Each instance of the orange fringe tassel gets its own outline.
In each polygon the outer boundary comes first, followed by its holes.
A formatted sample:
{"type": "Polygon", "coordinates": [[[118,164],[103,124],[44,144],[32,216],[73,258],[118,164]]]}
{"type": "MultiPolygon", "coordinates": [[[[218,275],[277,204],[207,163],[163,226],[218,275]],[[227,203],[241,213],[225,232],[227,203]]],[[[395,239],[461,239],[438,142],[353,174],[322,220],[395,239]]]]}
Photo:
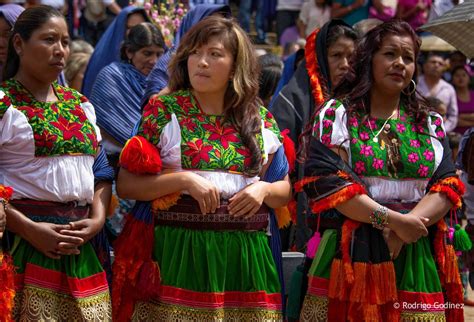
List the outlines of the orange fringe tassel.
{"type": "Polygon", "coordinates": [[[294,188],[295,192],[303,192],[304,188],[304,186],[310,183],[317,181],[320,177],[318,176],[313,176],[311,177],[304,177],[300,180],[294,183],[294,188]]]}
{"type": "Polygon", "coordinates": [[[141,136],[135,136],[127,141],[120,155],[119,164],[122,167],[135,174],[156,174],[160,172],[162,168],[161,159],[158,148],[141,136]]]}
{"type": "Polygon", "coordinates": [[[295,199],[292,199],[287,205],[287,210],[288,208],[291,217],[291,221],[294,223],[297,223],[297,203],[295,199]]]}
{"type": "Polygon", "coordinates": [[[14,303],[15,292],[14,283],[14,276],[15,268],[12,260],[9,255],[3,254],[0,250],[0,321],[2,322],[13,321],[12,316],[12,311],[14,303]]]}
{"type": "Polygon", "coordinates": [[[333,208],[338,205],[353,198],[356,195],[363,194],[367,193],[364,187],[356,182],[352,184],[343,188],[339,191],[323,199],[316,201],[312,201],[310,205],[313,213],[320,213],[326,210],[333,208]]]}
{"type": "Polygon", "coordinates": [[[281,207],[275,209],[275,213],[278,224],[278,228],[280,229],[285,227],[288,226],[291,221],[291,217],[290,212],[287,207],[281,207]]]}
{"type": "MultiPolygon", "coordinates": [[[[447,245],[445,242],[445,236],[447,233],[447,226],[443,218],[437,222],[437,230],[434,241],[435,258],[438,265],[438,270],[441,283],[445,291],[446,297],[446,302],[452,305],[457,304],[461,305],[463,302],[463,291],[458,268],[457,257],[454,249],[452,245],[447,245]]],[[[448,307],[446,310],[446,318],[447,322],[453,322],[464,321],[464,314],[462,308],[458,308],[448,307]]]]}
{"type": "Polygon", "coordinates": [[[449,200],[453,203],[453,209],[457,209],[462,207],[462,196],[465,192],[465,186],[459,178],[455,177],[450,177],[441,180],[431,187],[430,192],[435,192],[444,193],[449,200]]]}
{"type": "Polygon", "coordinates": [[[181,196],[181,192],[174,192],[176,193],[169,194],[156,199],[152,201],[151,207],[154,212],[161,210],[167,210],[171,207],[177,204],[177,202],[180,198],[181,196]]]}
{"type": "Polygon", "coordinates": [[[320,29],[316,29],[315,31],[308,36],[305,48],[305,55],[306,67],[309,78],[313,96],[315,103],[316,108],[317,107],[324,103],[324,95],[321,84],[319,80],[319,69],[318,62],[316,54],[316,39],[320,29]]]}

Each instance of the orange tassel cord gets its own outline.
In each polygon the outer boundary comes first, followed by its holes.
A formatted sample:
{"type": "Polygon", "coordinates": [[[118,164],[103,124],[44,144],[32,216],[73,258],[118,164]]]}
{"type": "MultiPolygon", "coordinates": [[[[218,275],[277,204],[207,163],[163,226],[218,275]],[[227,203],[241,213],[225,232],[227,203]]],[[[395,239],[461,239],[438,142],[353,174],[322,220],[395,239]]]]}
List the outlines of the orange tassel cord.
{"type": "Polygon", "coordinates": [[[15,291],[14,288],[14,267],[13,262],[10,256],[3,254],[0,250],[0,322],[13,321],[12,316],[12,311],[14,304],[15,291]]]}
{"type": "Polygon", "coordinates": [[[313,213],[320,213],[329,209],[331,209],[340,204],[351,199],[352,198],[357,195],[363,194],[367,194],[366,189],[361,185],[357,183],[352,184],[325,198],[317,201],[309,202],[313,213]]]}
{"type": "Polygon", "coordinates": [[[459,178],[455,177],[450,177],[441,180],[431,187],[430,192],[444,193],[453,205],[453,209],[458,209],[462,207],[462,196],[465,192],[465,186],[459,178]]]}

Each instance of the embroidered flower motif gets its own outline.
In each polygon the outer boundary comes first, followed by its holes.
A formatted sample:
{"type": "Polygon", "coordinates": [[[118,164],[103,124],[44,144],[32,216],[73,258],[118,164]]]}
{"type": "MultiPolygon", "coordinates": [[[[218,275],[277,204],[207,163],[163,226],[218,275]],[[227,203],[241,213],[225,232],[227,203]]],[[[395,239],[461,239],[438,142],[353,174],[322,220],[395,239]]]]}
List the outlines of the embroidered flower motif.
{"type": "MultiPolygon", "coordinates": [[[[86,119],[87,121],[87,117],[83,109],[77,108],[73,110],[72,109],[71,114],[77,116],[80,123],[81,121],[81,123],[85,122],[86,119]]],[[[55,105],[52,105],[52,108],[54,111],[53,106],[55,105]]],[[[57,111],[57,108],[56,109],[57,111]]]]}
{"type": "Polygon", "coordinates": [[[400,115],[399,119],[403,122],[406,122],[406,116],[404,115],[400,115]]]}
{"type": "Polygon", "coordinates": [[[335,109],[333,108],[328,108],[325,113],[326,116],[334,116],[335,114],[335,109]]]}
{"type": "Polygon", "coordinates": [[[406,129],[405,125],[401,123],[397,123],[396,126],[397,131],[400,133],[404,133],[406,130],[406,129]]]}
{"type": "Polygon", "coordinates": [[[26,115],[28,119],[33,119],[31,118],[37,117],[42,120],[44,120],[44,111],[43,109],[39,107],[24,106],[21,106],[17,107],[17,111],[18,110],[26,112],[26,115]]]}
{"type": "Polygon", "coordinates": [[[79,141],[84,142],[84,136],[82,132],[79,130],[82,128],[82,124],[68,121],[67,119],[61,116],[58,118],[58,122],[50,122],[51,126],[52,125],[58,129],[63,132],[63,137],[66,141],[70,140],[74,137],[79,140],[79,141]]]}
{"type": "Polygon", "coordinates": [[[413,152],[408,155],[408,161],[411,163],[416,163],[419,159],[419,157],[417,153],[415,152],[413,152]]]}
{"type": "Polygon", "coordinates": [[[238,153],[245,157],[244,162],[244,167],[249,167],[251,164],[251,154],[249,150],[244,148],[237,148],[236,151],[238,153]]]}
{"type": "Polygon", "coordinates": [[[445,132],[442,130],[440,130],[436,132],[437,137],[440,138],[444,138],[445,136],[445,132]]]}
{"type": "Polygon", "coordinates": [[[199,139],[192,142],[187,142],[183,154],[191,158],[192,158],[192,166],[196,168],[199,164],[201,160],[202,160],[207,163],[211,160],[210,159],[209,152],[214,148],[210,145],[204,145],[202,139],[199,139]]]}
{"type": "Polygon", "coordinates": [[[431,144],[431,139],[427,138],[426,141],[427,144],[431,144]]]}
{"type": "Polygon", "coordinates": [[[156,139],[158,138],[157,129],[156,123],[154,119],[148,118],[149,119],[144,119],[142,124],[141,126],[143,134],[144,137],[151,142],[155,142],[156,144],[156,139]]]}
{"type": "Polygon", "coordinates": [[[55,143],[57,139],[57,135],[52,134],[45,130],[43,130],[43,133],[39,134],[34,134],[35,144],[39,147],[44,147],[50,150],[53,148],[55,143]]]}
{"type": "Polygon", "coordinates": [[[367,145],[363,144],[362,143],[361,148],[360,154],[366,156],[366,157],[371,155],[373,156],[374,154],[372,148],[372,146],[367,145]]]}
{"type": "Polygon", "coordinates": [[[354,172],[358,174],[358,175],[362,174],[366,172],[365,163],[362,161],[357,161],[355,164],[354,172]]]}
{"type": "Polygon", "coordinates": [[[210,133],[209,140],[216,141],[220,141],[222,146],[226,149],[229,147],[229,142],[240,142],[235,132],[232,128],[228,127],[227,128],[222,125],[219,119],[215,119],[215,126],[208,124],[203,124],[202,127],[210,133]]]}
{"type": "Polygon", "coordinates": [[[372,166],[375,169],[382,169],[384,165],[384,161],[380,159],[374,158],[372,166]]]}
{"type": "Polygon", "coordinates": [[[442,123],[440,118],[436,118],[434,122],[432,123],[437,126],[441,126],[442,123]]]}
{"type": "Polygon", "coordinates": [[[323,121],[323,127],[325,128],[329,128],[333,125],[333,121],[325,119],[323,121]]]}
{"type": "Polygon", "coordinates": [[[176,98],[176,102],[182,109],[185,114],[189,114],[189,111],[194,107],[189,96],[177,96],[176,98]]]}
{"type": "Polygon", "coordinates": [[[423,153],[423,157],[424,156],[426,160],[431,161],[432,161],[434,157],[434,153],[433,152],[429,150],[425,150],[423,153]]]}
{"type": "Polygon", "coordinates": [[[359,141],[355,138],[352,138],[351,140],[351,144],[353,144],[353,145],[357,143],[359,141]]]}
{"type": "Polygon", "coordinates": [[[420,146],[420,142],[417,140],[410,140],[410,146],[412,147],[419,148],[420,146]]]}
{"type": "Polygon", "coordinates": [[[363,131],[364,132],[360,132],[359,135],[359,136],[362,141],[366,141],[369,140],[369,134],[367,132],[363,131]]]}
{"type": "Polygon", "coordinates": [[[331,143],[331,136],[328,134],[323,134],[321,137],[321,141],[324,145],[329,146],[331,143]]]}
{"type": "Polygon", "coordinates": [[[427,176],[429,171],[429,167],[427,166],[422,165],[424,164],[420,164],[419,168],[417,172],[421,177],[425,177],[427,176]]]}
{"type": "Polygon", "coordinates": [[[186,117],[182,119],[181,125],[182,127],[187,129],[192,132],[194,132],[197,127],[196,123],[194,122],[193,118],[187,117],[186,117]]]}
{"type": "Polygon", "coordinates": [[[349,122],[348,120],[350,126],[355,127],[359,126],[358,125],[358,120],[356,119],[358,118],[353,117],[349,118],[349,122]]]}
{"type": "Polygon", "coordinates": [[[63,99],[67,101],[68,100],[74,100],[75,98],[75,97],[71,91],[63,91],[62,89],[61,94],[63,95],[63,99]]]}

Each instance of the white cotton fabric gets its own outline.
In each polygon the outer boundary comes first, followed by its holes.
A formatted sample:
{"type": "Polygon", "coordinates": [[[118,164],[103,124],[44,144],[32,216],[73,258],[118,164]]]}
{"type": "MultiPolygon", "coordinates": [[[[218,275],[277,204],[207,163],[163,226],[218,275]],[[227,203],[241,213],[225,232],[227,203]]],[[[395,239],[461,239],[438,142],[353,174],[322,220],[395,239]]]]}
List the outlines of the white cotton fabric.
{"type": "MultiPolygon", "coordinates": [[[[163,128],[158,145],[163,166],[164,169],[171,169],[177,171],[183,171],[181,164],[181,129],[175,113],[172,113],[170,122],[163,128]]],[[[241,174],[215,171],[183,170],[186,171],[191,171],[205,178],[214,184],[220,192],[221,198],[228,199],[247,186],[260,180],[259,176],[251,177],[247,177],[241,174]]],[[[275,153],[282,144],[276,134],[270,130],[265,128],[262,120],[262,134],[264,145],[264,165],[268,160],[268,155],[275,153]]]]}
{"type": "MultiPolygon", "coordinates": [[[[76,201],[80,203],[92,203],[94,190],[94,177],[92,169],[94,161],[94,156],[88,155],[71,155],[48,157],[35,157],[35,147],[33,131],[25,115],[16,109],[10,106],[0,121],[0,184],[13,187],[14,191],[12,199],[28,198],[30,199],[63,202],[76,201]]],[[[101,140],[100,132],[96,124],[95,112],[91,104],[87,102],[81,105],[90,122],[94,125],[98,140],[101,140]]],[[[5,95],[0,90],[0,96],[5,95]]]]}
{"type": "Polygon", "coordinates": [[[379,202],[391,201],[396,200],[402,202],[418,202],[425,195],[425,191],[428,183],[428,179],[412,179],[408,180],[392,179],[377,177],[363,177],[362,179],[368,188],[371,195],[372,195],[373,199],[379,202]]]}

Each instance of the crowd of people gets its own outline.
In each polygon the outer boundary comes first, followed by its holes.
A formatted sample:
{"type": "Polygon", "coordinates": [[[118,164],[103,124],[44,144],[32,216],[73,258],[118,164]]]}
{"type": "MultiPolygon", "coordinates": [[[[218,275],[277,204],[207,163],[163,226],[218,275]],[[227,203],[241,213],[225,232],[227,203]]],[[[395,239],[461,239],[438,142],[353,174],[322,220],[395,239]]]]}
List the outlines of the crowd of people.
{"type": "MultiPolygon", "coordinates": [[[[422,53],[419,29],[439,2],[402,0],[392,9],[377,1],[276,1],[277,39],[289,37],[292,28],[306,40],[282,57],[269,53],[260,54],[251,43],[266,44],[265,1],[258,1],[256,39],[248,35],[252,1],[241,1],[238,23],[226,3],[203,4],[192,2],[171,44],[143,6],[131,5],[122,8],[113,0],[100,3],[117,16],[105,25],[90,23],[88,35],[77,40],[65,13],[79,4],[71,1],[44,1],[44,6],[28,0],[26,9],[16,4],[0,5],[0,64],[3,70],[0,92],[0,319],[63,321],[75,320],[120,321],[250,321],[464,321],[463,304],[474,305],[467,296],[468,283],[474,284],[474,197],[474,98],[469,61],[460,51],[444,55],[438,52],[422,53]],[[304,261],[293,274],[290,285],[285,285],[282,252],[290,250],[305,252],[304,261]],[[466,231],[459,225],[467,219],[466,231]]],[[[83,13],[88,20],[93,10],[86,5],[83,13]]]]}

